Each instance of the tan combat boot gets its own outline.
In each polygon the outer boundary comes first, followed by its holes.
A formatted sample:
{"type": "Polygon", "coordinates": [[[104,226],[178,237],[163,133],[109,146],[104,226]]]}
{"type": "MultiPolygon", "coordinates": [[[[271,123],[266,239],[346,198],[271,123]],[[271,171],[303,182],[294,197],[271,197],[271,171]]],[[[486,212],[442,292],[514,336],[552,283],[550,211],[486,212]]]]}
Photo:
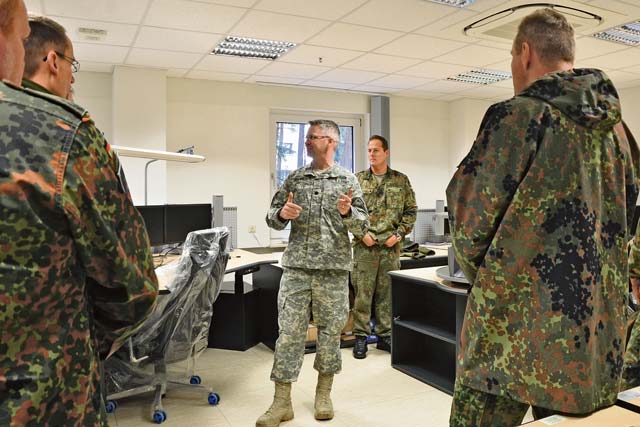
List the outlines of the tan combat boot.
{"type": "Polygon", "coordinates": [[[275,391],[273,403],[270,407],[256,422],[256,427],[278,427],[282,421],[287,421],[294,418],[294,414],[291,401],[291,383],[275,382],[275,391]]]}
{"type": "Polygon", "coordinates": [[[334,374],[325,374],[319,373],[318,377],[318,381],[316,389],[315,402],[314,406],[315,410],[314,417],[318,420],[331,420],[334,416],[334,412],[330,395],[334,374]]]}

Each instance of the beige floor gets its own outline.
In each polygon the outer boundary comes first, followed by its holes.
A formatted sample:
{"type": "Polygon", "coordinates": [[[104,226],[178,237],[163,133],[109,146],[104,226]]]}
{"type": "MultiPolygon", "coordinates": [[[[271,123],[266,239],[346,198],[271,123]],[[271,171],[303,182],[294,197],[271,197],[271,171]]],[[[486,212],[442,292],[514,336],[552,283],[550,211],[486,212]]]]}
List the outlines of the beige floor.
{"type": "MultiPolygon", "coordinates": [[[[377,350],[371,344],[366,360],[356,360],[351,355],[351,349],[343,349],[343,372],[335,378],[332,396],[336,417],[330,422],[318,422],[313,417],[313,398],[317,373],[312,367],[314,354],[306,355],[298,383],[294,383],[292,395],[295,416],[293,420],[282,424],[283,427],[310,427],[314,426],[337,427],[407,427],[416,426],[447,427],[451,397],[392,368],[389,354],[377,350]]],[[[266,347],[260,344],[244,352],[209,349],[199,359],[197,373],[221,395],[221,402],[217,407],[206,404],[206,394],[181,390],[169,391],[163,402],[168,418],[162,426],[209,427],[250,427],[255,425],[255,419],[270,406],[273,393],[273,384],[268,380],[274,353],[266,347]]],[[[150,409],[151,395],[122,399],[115,414],[110,415],[110,426],[125,427],[153,425],[150,421],[150,409]]]]}

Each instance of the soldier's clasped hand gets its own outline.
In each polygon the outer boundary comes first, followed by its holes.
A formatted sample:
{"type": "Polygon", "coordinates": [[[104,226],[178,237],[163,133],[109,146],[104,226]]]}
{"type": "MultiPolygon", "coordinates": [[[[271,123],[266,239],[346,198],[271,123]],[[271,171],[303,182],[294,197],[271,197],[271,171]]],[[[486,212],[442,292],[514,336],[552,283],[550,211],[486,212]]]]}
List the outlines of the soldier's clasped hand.
{"type": "Polygon", "coordinates": [[[302,207],[298,205],[293,202],[293,194],[294,193],[290,192],[287,201],[284,206],[281,210],[279,214],[280,217],[285,220],[289,220],[296,219],[299,215],[302,210],[302,207]]]}
{"type": "Polygon", "coordinates": [[[364,244],[368,247],[370,247],[376,245],[377,243],[373,237],[368,233],[366,233],[363,238],[362,240],[364,244]]]}
{"type": "Polygon", "coordinates": [[[351,205],[352,199],[351,199],[353,192],[353,188],[350,188],[348,194],[340,194],[338,204],[338,210],[341,215],[344,216],[348,215],[351,209],[351,205]]]}

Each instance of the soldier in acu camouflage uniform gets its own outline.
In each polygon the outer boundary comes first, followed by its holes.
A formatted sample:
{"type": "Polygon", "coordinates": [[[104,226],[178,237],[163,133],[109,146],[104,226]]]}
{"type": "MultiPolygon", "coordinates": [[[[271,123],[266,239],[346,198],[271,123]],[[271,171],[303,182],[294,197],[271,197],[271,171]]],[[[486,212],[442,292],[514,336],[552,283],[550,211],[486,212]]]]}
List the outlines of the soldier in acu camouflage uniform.
{"type": "Polygon", "coordinates": [[[278,298],[279,322],[279,337],[276,343],[271,380],[275,382],[275,394],[273,404],[256,422],[257,427],[276,427],[283,421],[293,419],[293,412],[290,395],[292,382],[296,381],[303,361],[305,338],[311,310],[318,330],[318,336],[314,368],[319,372],[314,406],[316,419],[332,419],[333,413],[330,392],[334,374],[341,370],[340,333],[347,320],[348,308],[348,274],[352,267],[352,258],[348,230],[361,236],[368,226],[367,212],[358,181],[352,173],[335,163],[334,156],[339,140],[339,128],[335,123],[327,120],[311,121],[306,141],[307,152],[313,159],[312,163],[291,173],[273,198],[266,220],[270,227],[281,230],[291,221],[291,231],[289,243],[282,259],[283,272],[278,298]]]}
{"type": "Polygon", "coordinates": [[[575,43],[572,28],[562,15],[550,9],[541,9],[522,19],[512,50],[512,72],[516,97],[491,106],[483,119],[477,139],[446,189],[456,258],[472,285],[461,337],[458,368],[450,421],[451,426],[518,426],[530,405],[534,406],[534,416],[539,417],[554,412],[585,414],[615,403],[622,366],[625,341],[626,305],[628,279],[626,245],[638,190],[638,148],[622,127],[619,98],[611,81],[598,69],[573,69],[575,43]]]}
{"type": "Polygon", "coordinates": [[[364,199],[369,213],[370,226],[363,235],[354,235],[354,259],[353,282],[355,290],[355,298],[353,311],[356,340],[353,350],[354,358],[365,359],[367,350],[367,337],[370,333],[371,304],[375,297],[376,333],[378,337],[377,348],[386,351],[390,351],[391,317],[391,300],[389,271],[400,269],[400,251],[402,238],[411,231],[416,219],[417,206],[414,192],[407,176],[388,167],[389,145],[383,136],[374,135],[369,139],[368,146],[369,169],[356,174],[364,195],[364,199]]]}
{"type": "MultiPolygon", "coordinates": [[[[58,97],[22,89],[10,83],[0,83],[0,259],[0,422],[1,426],[105,426],[107,422],[99,389],[98,355],[111,353],[120,345],[131,329],[146,317],[156,298],[157,284],[144,225],[129,196],[116,174],[118,162],[87,113],[78,106],[58,97]]],[[[24,64],[23,40],[28,34],[27,14],[22,0],[0,0],[0,77],[19,85],[24,64]]]]}

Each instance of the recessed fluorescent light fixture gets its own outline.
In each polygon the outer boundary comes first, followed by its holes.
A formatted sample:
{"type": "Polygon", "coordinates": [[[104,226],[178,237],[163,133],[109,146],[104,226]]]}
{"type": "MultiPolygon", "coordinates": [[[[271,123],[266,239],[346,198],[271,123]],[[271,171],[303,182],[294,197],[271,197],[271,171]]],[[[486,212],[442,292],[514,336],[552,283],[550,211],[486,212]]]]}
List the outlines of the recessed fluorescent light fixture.
{"type": "Polygon", "coordinates": [[[224,55],[259,59],[274,60],[292,48],[296,46],[296,43],[258,39],[234,36],[228,36],[210,53],[218,55],[224,55]]]}
{"type": "Polygon", "coordinates": [[[475,0],[428,0],[435,3],[436,3],[455,7],[462,8],[467,6],[475,2],[475,0]]]}
{"type": "Polygon", "coordinates": [[[592,36],[599,39],[623,44],[630,46],[636,46],[640,44],[640,21],[636,21],[618,26],[605,31],[593,34],[592,36]]]}
{"type": "Polygon", "coordinates": [[[475,69],[470,71],[456,75],[452,77],[448,77],[447,80],[483,85],[495,83],[500,81],[510,79],[511,75],[510,73],[496,70],[482,69],[475,69]]]}

